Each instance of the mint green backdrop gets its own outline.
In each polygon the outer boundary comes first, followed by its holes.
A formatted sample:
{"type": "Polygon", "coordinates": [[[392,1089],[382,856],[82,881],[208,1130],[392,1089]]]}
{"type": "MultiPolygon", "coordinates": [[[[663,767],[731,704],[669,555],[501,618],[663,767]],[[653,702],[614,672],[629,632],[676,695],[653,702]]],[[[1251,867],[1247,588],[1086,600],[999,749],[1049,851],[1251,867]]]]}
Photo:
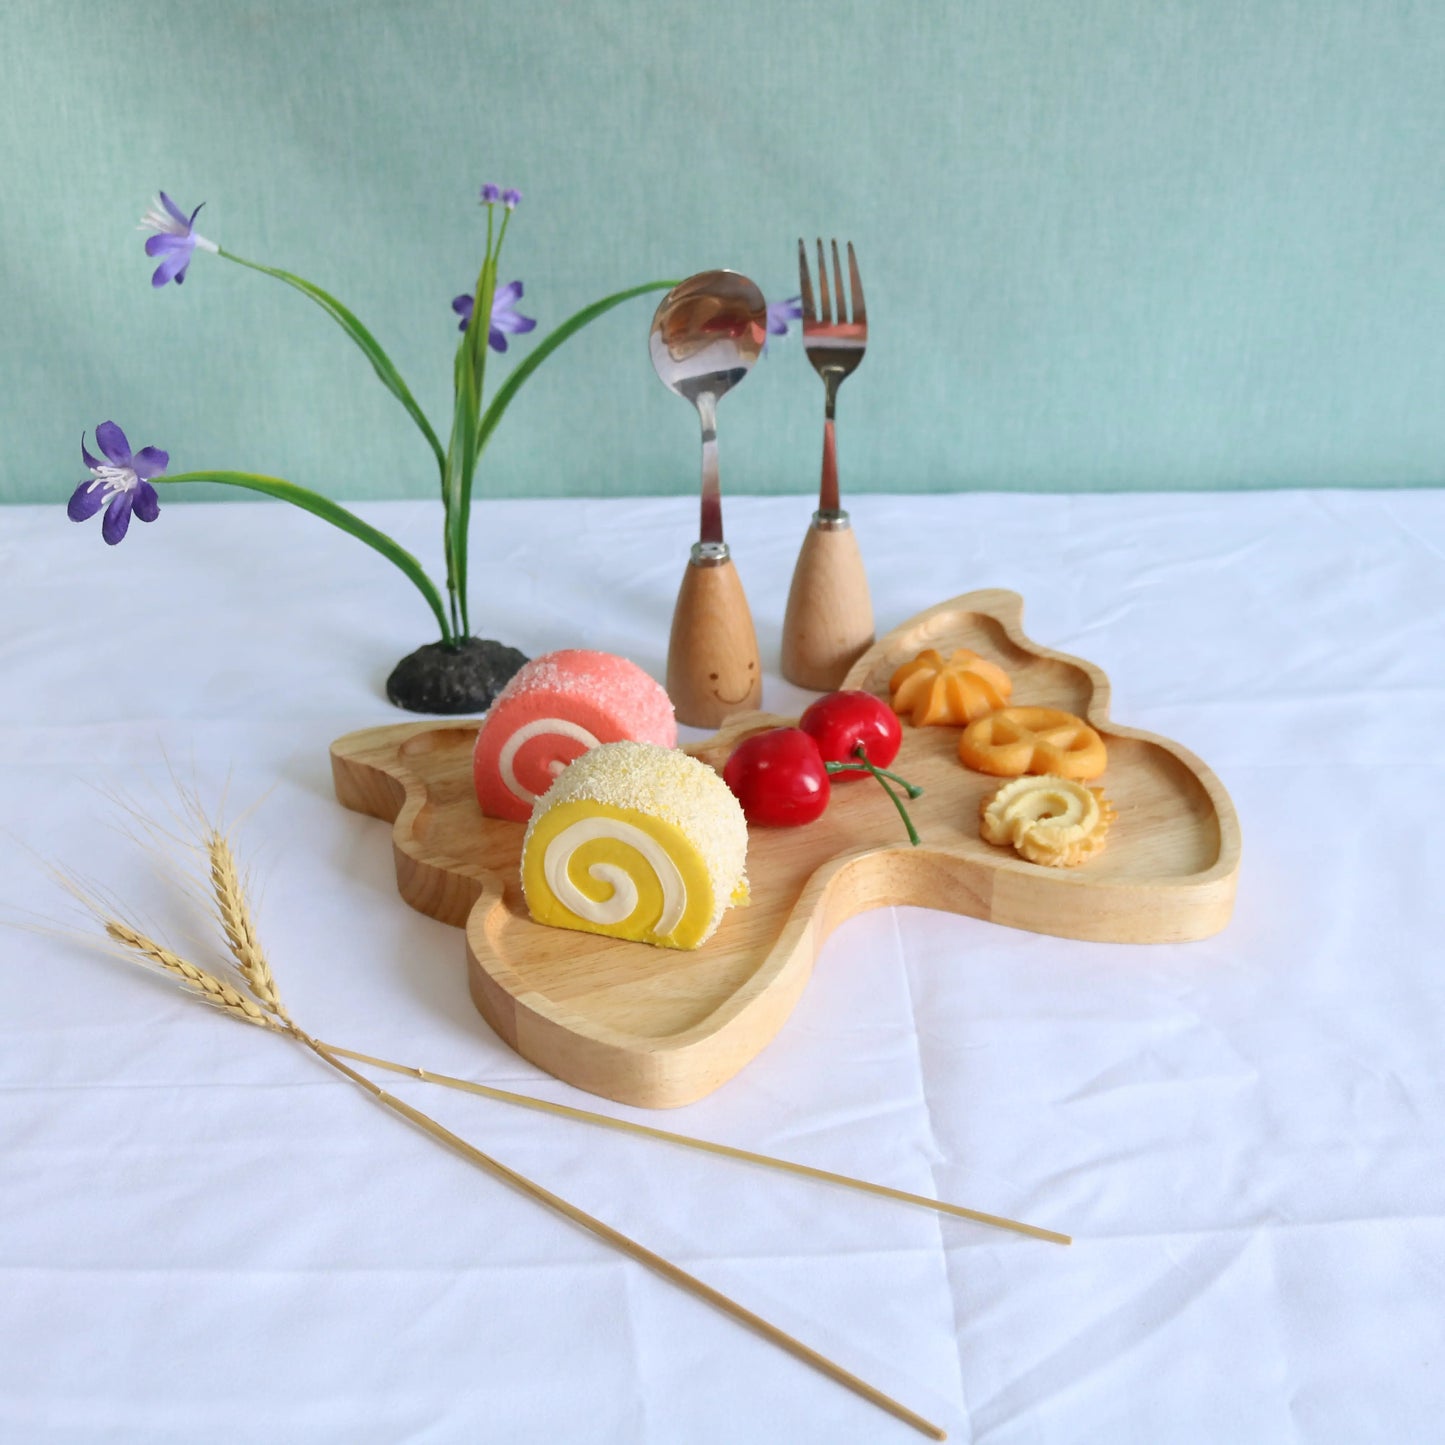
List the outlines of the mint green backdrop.
{"type": "MultiPolygon", "coordinates": [[[[425,445],[340,332],[297,293],[201,253],[184,287],[152,291],[137,220],[158,185],[202,214],[197,228],[246,256],[298,271],[350,303],[390,352],[445,435],[456,293],[471,288],[480,254],[476,187],[488,179],[524,191],[501,267],[545,327],[608,290],[721,265],[748,272],[771,298],[793,294],[798,235],[852,238],[861,257],[873,324],[867,359],[840,395],[839,440],[844,490],[1183,488],[1431,484],[1445,482],[1445,6],[1434,0],[974,0],[903,3],[551,3],[3,0],[3,155],[0,499],[62,502],[80,475],[80,432],[107,418],[171,452],[173,470],[221,467],[276,473],[343,497],[432,496],[437,474],[425,445]]],[[[484,459],[478,494],[658,494],[696,486],[696,421],[654,378],[645,352],[650,298],[609,315],[552,359],[520,396],[484,459]]],[[[725,490],[806,492],[816,484],[823,391],[791,337],[723,405],[721,423],[725,490]]]]}

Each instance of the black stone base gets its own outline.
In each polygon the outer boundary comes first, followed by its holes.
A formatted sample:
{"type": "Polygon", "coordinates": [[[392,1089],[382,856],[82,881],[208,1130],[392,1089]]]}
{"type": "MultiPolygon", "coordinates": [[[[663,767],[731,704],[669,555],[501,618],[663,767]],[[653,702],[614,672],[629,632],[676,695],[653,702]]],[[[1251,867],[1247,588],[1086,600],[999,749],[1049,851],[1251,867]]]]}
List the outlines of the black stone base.
{"type": "Polygon", "coordinates": [[[401,660],[387,679],[386,690],[389,699],[395,706],[418,713],[451,714],[481,713],[488,709],[506,683],[528,660],[521,651],[493,640],[467,638],[453,649],[440,642],[425,645],[401,660]]]}

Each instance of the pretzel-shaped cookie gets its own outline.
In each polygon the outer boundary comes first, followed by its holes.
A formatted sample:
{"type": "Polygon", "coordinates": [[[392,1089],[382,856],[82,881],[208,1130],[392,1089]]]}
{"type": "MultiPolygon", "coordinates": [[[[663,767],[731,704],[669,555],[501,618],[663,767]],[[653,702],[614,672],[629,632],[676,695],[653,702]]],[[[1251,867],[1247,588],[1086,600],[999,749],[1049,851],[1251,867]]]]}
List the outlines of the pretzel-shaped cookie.
{"type": "Polygon", "coordinates": [[[1081,780],[1096,778],[1106,768],[1107,754],[1101,735],[1080,718],[1059,709],[1026,706],[1004,708],[972,722],[962,733],[957,750],[961,761],[972,769],[992,775],[1011,777],[1027,773],[1054,774],[1062,778],[1081,780]]]}

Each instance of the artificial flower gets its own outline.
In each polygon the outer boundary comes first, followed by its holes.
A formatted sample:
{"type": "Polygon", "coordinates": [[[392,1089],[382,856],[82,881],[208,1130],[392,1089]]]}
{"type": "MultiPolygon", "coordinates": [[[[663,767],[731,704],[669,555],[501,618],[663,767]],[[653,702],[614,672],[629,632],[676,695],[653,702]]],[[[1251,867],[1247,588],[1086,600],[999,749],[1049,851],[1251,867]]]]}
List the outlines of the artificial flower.
{"type": "Polygon", "coordinates": [[[503,189],[492,183],[485,183],[480,190],[480,198],[483,204],[491,205],[500,202],[509,211],[514,210],[522,198],[520,190],[512,188],[503,189]]]}
{"type": "Polygon", "coordinates": [[[92,473],[92,479],[81,483],[72,494],[68,506],[68,515],[74,522],[84,521],[106,506],[101,534],[108,545],[117,545],[126,535],[132,513],[145,523],[153,522],[159,513],[158,495],[150,479],[165,472],[169,459],[165,450],[150,446],[133,455],[123,430],[111,420],[96,427],[97,443],[105,458],[104,462],[91,455],[82,438],[82,459],[92,473]]]}
{"type": "Polygon", "coordinates": [[[801,318],[801,296],[796,296],[785,300],[767,303],[767,330],[769,334],[783,336],[789,333],[788,321],[801,318]]]}
{"type": "Polygon", "coordinates": [[[789,334],[789,321],[801,318],[801,296],[796,296],[785,300],[767,303],[766,312],[766,333],[762,350],[766,355],[769,336],[785,336],[789,334]]]}
{"type": "MultiPolygon", "coordinates": [[[[159,262],[151,280],[154,287],[184,280],[192,256],[198,248],[286,284],[317,304],[362,351],[381,383],[417,425],[439,467],[447,570],[445,598],[417,559],[400,544],[330,498],[281,478],[228,470],[164,475],[169,459],[164,451],[150,446],[133,455],[123,432],[111,421],[95,429],[102,460],[92,456],[82,436],[82,458],[92,474],[72,494],[67,512],[77,523],[104,511],[103,538],[113,546],[127,534],[132,514],[148,522],[159,515],[155,481],[173,485],[204,481],[254,491],[301,507],[361,541],[395,565],[420,591],[438,622],[443,647],[456,650],[470,635],[467,596],[467,540],[479,447],[503,415],[515,392],[541,361],[578,330],[621,303],[673,283],[656,281],[615,293],[585,307],[562,323],[483,408],[481,355],[472,354],[480,338],[469,337],[455,369],[453,436],[474,437],[479,446],[445,446],[390,357],[356,316],[328,292],[289,271],[252,261],[195,233],[200,207],[188,214],[162,191],[143,217],[147,253],[159,262]]],[[[506,351],[509,336],[535,330],[537,323],[516,310],[524,289],[520,280],[497,288],[500,251],[521,191],[489,183],[479,188],[482,203],[488,210],[478,286],[484,283],[492,293],[486,348],[506,351]]],[[[468,294],[454,302],[464,332],[472,318],[474,299],[468,294]]]]}
{"type": "MultiPolygon", "coordinates": [[[[506,334],[524,334],[534,329],[538,322],[515,311],[515,304],[523,295],[523,283],[519,279],[495,291],[491,310],[488,345],[499,353],[508,350],[506,334]]],[[[470,295],[459,295],[452,301],[452,308],[461,318],[458,330],[467,331],[474,312],[474,297],[470,295]]]]}
{"type": "Polygon", "coordinates": [[[163,258],[152,276],[152,286],[158,288],[173,280],[179,285],[183,283],[193,252],[198,247],[213,252],[219,251],[217,245],[194,232],[194,221],[202,206],[198,205],[188,218],[164,191],[160,191],[141,221],[141,228],[157,232],[146,241],[145,250],[148,256],[163,258]]]}

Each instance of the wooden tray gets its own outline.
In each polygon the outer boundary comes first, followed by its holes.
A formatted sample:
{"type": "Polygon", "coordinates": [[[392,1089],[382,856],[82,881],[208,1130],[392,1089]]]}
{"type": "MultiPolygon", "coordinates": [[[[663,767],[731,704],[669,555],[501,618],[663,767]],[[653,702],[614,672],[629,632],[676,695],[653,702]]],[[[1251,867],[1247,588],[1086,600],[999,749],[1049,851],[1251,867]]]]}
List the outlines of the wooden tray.
{"type": "MultiPolygon", "coordinates": [[[[753,829],[748,849],[753,903],[727,913],[717,933],[699,951],[681,952],[536,925],[522,903],[518,867],[524,825],[482,817],[473,790],[470,753],[479,723],[417,721],[354,732],[331,745],[335,791],[343,806],[391,821],[399,891],[409,905],[465,929],[472,997],[489,1024],[521,1055],[580,1088],[635,1106],[668,1107],[694,1101],[730,1078],[771,1040],[794,1008],[825,938],[846,919],[873,907],[903,903],[940,909],[1047,934],[1093,941],[1158,942],[1204,938],[1225,926],[1232,909],[1240,857],[1239,822],[1224,788],[1204,765],[1179,745],[1108,720],[1109,682],[1097,667],[1031,643],[1021,632],[1021,598],[992,589],[943,602],[888,634],[859,659],[844,685],[885,695],[891,671],[925,647],[968,647],[1004,666],[1014,679],[1014,704],[1056,706],[1088,718],[1109,744],[1109,766],[1101,782],[1118,812],[1105,852],[1076,870],[1046,870],[978,837],[978,804],[1000,781],[966,770],[956,759],[957,728],[908,726],[895,770],[927,789],[911,809],[924,844],[912,849],[883,790],[866,782],[837,786],[820,821],[796,830],[753,829]]],[[[740,737],[785,720],[754,713],[729,721],[715,737],[688,750],[719,768],[740,737]]]]}

